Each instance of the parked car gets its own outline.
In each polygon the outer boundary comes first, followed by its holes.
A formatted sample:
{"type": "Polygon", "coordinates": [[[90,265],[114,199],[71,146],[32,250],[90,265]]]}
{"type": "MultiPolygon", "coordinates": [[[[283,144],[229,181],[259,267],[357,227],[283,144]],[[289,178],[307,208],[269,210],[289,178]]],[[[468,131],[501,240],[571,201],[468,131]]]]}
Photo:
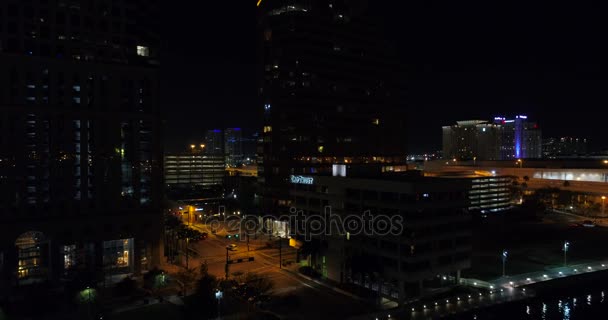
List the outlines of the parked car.
{"type": "Polygon", "coordinates": [[[593,221],[589,220],[585,220],[584,222],[583,220],[582,226],[585,227],[595,227],[596,225],[593,221]]]}

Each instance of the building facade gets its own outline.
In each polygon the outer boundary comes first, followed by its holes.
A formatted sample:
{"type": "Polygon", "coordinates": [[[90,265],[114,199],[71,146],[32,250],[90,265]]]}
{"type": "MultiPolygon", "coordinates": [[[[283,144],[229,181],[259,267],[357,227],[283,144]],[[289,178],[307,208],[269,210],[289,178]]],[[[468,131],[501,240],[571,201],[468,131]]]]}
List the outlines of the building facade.
{"type": "Polygon", "coordinates": [[[458,121],[456,125],[442,127],[443,137],[443,154],[446,159],[491,159],[495,160],[499,158],[498,146],[500,143],[501,126],[495,124],[491,124],[483,120],[471,120],[467,121],[458,121]]]}
{"type": "Polygon", "coordinates": [[[0,135],[0,289],[40,281],[58,281],[81,272],[89,272],[100,278],[117,274],[138,273],[160,262],[161,243],[162,157],[158,97],[159,34],[157,26],[158,2],[106,1],[2,1],[0,5],[0,135]]]}
{"type": "Polygon", "coordinates": [[[212,130],[207,130],[205,134],[204,141],[204,153],[212,155],[224,155],[224,135],[221,129],[214,129],[212,130]]]}
{"type": "MultiPolygon", "coordinates": [[[[494,123],[502,126],[500,146],[500,160],[533,159],[542,158],[542,135],[537,123],[529,121],[527,116],[523,115],[518,115],[513,119],[508,119],[504,117],[495,117],[494,123]]],[[[483,159],[486,160],[494,160],[492,159],[483,159]]]]}
{"type": "Polygon", "coordinates": [[[448,179],[453,178],[467,181],[467,195],[468,203],[467,208],[470,212],[484,214],[504,211],[512,208],[513,204],[513,194],[511,189],[513,180],[512,176],[504,175],[498,175],[494,172],[468,170],[466,171],[454,171],[451,166],[430,166],[430,168],[423,168],[425,177],[435,177],[448,179]]]}
{"type": "Polygon", "coordinates": [[[509,120],[503,117],[495,117],[493,122],[481,120],[458,121],[456,125],[442,127],[442,135],[443,153],[445,159],[468,160],[508,160],[542,158],[542,138],[541,131],[536,123],[528,121],[527,116],[519,115],[509,120]]]}
{"type": "Polygon", "coordinates": [[[395,54],[383,40],[381,29],[367,14],[365,1],[339,0],[329,4],[324,1],[261,1],[258,7],[259,67],[259,110],[264,122],[258,160],[263,212],[274,213],[288,208],[290,200],[286,191],[289,174],[315,174],[331,172],[331,165],[335,163],[368,163],[373,162],[403,164],[406,156],[405,115],[401,67],[395,54]]]}
{"type": "Polygon", "coordinates": [[[166,154],[164,158],[164,183],[169,187],[175,187],[179,188],[186,187],[194,187],[199,186],[206,187],[219,186],[223,185],[223,181],[226,173],[225,157],[221,154],[210,154],[206,153],[206,145],[201,144],[200,146],[191,145],[191,151],[187,152],[166,154]]]}
{"type": "Polygon", "coordinates": [[[543,157],[548,158],[568,157],[572,157],[583,156],[587,154],[587,139],[583,138],[565,137],[559,138],[551,138],[543,139],[543,157]]]}
{"type": "MultiPolygon", "coordinates": [[[[449,278],[449,283],[459,282],[460,270],[470,268],[471,244],[471,215],[466,211],[468,184],[466,180],[394,175],[385,176],[351,177],[346,170],[338,170],[342,176],[296,176],[289,188],[294,205],[311,222],[315,216],[330,220],[344,222],[345,229],[339,228],[342,224],[325,222],[327,232],[316,232],[306,244],[315,248],[309,258],[311,266],[328,279],[343,283],[353,283],[378,292],[380,296],[393,300],[403,301],[424,293],[425,288],[441,286],[436,279],[449,278]],[[360,224],[354,228],[348,228],[348,221],[365,221],[365,215],[372,218],[371,222],[372,228],[368,230],[360,224]],[[393,230],[387,233],[376,220],[379,216],[390,220],[387,226],[393,230]]],[[[296,237],[301,239],[303,235],[296,232],[296,237]]]]}
{"type": "Polygon", "coordinates": [[[224,144],[225,160],[226,166],[231,167],[238,167],[244,164],[243,144],[243,134],[241,128],[226,128],[224,131],[224,144]]]}

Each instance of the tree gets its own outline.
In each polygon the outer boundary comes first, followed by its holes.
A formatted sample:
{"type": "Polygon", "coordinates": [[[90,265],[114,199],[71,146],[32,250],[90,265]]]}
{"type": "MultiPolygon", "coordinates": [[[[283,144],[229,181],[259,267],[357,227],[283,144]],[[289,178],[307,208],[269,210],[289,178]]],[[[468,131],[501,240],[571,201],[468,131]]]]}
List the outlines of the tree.
{"type": "Polygon", "coordinates": [[[247,292],[248,298],[256,298],[264,295],[268,295],[274,287],[274,283],[268,277],[253,273],[248,273],[245,277],[245,282],[248,288],[247,292]]]}
{"type": "Polygon", "coordinates": [[[174,275],[175,280],[177,280],[182,288],[183,294],[184,296],[187,295],[188,290],[192,287],[196,280],[198,275],[196,269],[194,268],[190,268],[188,269],[182,270],[178,272],[178,273],[174,275]]]}
{"type": "Polygon", "coordinates": [[[215,295],[217,289],[219,285],[219,282],[217,278],[209,273],[207,264],[205,263],[201,265],[199,270],[200,278],[197,283],[196,292],[193,298],[188,306],[190,310],[189,315],[197,319],[206,319],[214,317],[217,311],[217,301],[215,295]]]}
{"type": "Polygon", "coordinates": [[[167,284],[168,280],[166,274],[164,270],[158,268],[154,268],[148,272],[143,276],[144,288],[148,290],[154,294],[157,294],[160,289],[164,288],[167,284]]]}

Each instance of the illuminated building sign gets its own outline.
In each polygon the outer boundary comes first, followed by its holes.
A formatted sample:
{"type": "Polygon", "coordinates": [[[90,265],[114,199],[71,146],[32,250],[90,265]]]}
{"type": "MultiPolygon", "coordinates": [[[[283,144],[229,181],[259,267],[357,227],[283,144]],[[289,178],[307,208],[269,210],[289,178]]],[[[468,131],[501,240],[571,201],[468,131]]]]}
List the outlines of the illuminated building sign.
{"type": "Polygon", "coordinates": [[[313,177],[299,176],[291,175],[290,178],[291,183],[296,184],[304,184],[311,185],[314,183],[314,179],[313,177]]]}

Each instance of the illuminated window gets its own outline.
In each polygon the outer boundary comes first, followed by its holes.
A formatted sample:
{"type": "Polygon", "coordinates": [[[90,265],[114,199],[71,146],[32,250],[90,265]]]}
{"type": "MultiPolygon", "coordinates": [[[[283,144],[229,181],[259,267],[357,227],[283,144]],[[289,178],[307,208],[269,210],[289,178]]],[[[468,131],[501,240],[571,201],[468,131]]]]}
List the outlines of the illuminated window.
{"type": "Polygon", "coordinates": [[[125,239],[108,241],[104,241],[103,245],[104,247],[103,262],[106,269],[113,269],[130,267],[133,247],[133,238],[129,239],[125,239]]]}
{"type": "Polygon", "coordinates": [[[263,132],[266,133],[272,132],[272,127],[270,126],[264,126],[263,132]]]}
{"type": "Polygon", "coordinates": [[[321,153],[324,151],[324,146],[319,146],[318,148],[318,152],[321,153]]]}
{"type": "Polygon", "coordinates": [[[139,56],[148,57],[149,55],[149,48],[144,46],[137,46],[137,55],[139,56]]]}
{"type": "Polygon", "coordinates": [[[379,125],[380,121],[378,118],[374,118],[373,120],[372,118],[372,124],[377,125],[379,125]]]}
{"type": "Polygon", "coordinates": [[[63,247],[64,265],[64,269],[67,270],[73,268],[76,264],[76,246],[74,245],[65,245],[63,247]]]}

